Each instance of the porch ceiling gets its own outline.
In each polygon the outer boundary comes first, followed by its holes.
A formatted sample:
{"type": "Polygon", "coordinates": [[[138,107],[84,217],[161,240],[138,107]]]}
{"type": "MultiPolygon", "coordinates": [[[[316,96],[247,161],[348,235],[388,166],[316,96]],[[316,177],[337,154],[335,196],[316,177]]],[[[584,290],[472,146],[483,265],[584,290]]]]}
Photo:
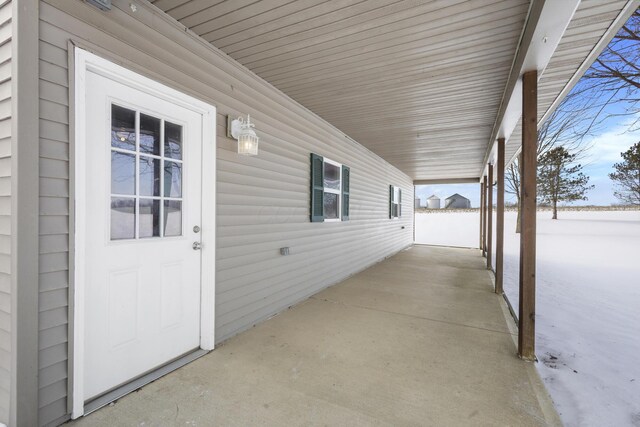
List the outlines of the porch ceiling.
{"type": "MultiPolygon", "coordinates": [[[[154,0],[156,6],[309,109],[416,180],[461,179],[477,178],[481,175],[500,107],[530,6],[530,0],[434,0],[334,0],[321,2],[314,0],[154,0]]],[[[598,0],[601,27],[607,27],[627,1],[611,1],[604,5],[598,0]]],[[[554,99],[574,73],[567,73],[554,79],[554,99]]],[[[601,37],[601,33],[583,42],[586,57],[601,37]]],[[[573,57],[576,70],[581,62],[573,57]]],[[[594,0],[582,2],[594,6],[594,0]]]]}

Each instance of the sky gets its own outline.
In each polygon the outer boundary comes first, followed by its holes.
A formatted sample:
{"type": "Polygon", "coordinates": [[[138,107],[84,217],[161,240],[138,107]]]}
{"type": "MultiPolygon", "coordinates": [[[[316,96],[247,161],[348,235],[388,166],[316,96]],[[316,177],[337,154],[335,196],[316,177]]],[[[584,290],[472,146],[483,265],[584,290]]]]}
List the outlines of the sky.
{"type": "MultiPolygon", "coordinates": [[[[608,206],[619,202],[613,195],[615,188],[614,184],[607,175],[612,172],[614,163],[622,161],[621,153],[627,150],[634,144],[640,140],[640,129],[630,130],[630,125],[639,117],[627,116],[610,117],[597,135],[585,139],[584,144],[589,147],[586,157],[582,161],[583,173],[590,177],[589,184],[596,186],[587,193],[588,200],[575,202],[571,205],[589,205],[608,206]]],[[[479,184],[449,184],[447,185],[432,185],[416,186],[416,197],[420,197],[422,206],[426,205],[426,199],[434,194],[442,199],[441,207],[444,203],[444,199],[457,192],[470,200],[472,207],[479,207],[480,191],[479,184]]],[[[505,202],[515,202],[515,196],[505,194],[505,202]]]]}
{"type": "Polygon", "coordinates": [[[640,130],[628,132],[629,118],[611,126],[599,135],[592,138],[587,142],[591,147],[588,152],[588,157],[583,161],[584,169],[584,173],[590,177],[590,183],[596,187],[587,194],[589,200],[578,203],[580,204],[608,205],[619,202],[613,195],[615,188],[614,183],[608,178],[608,174],[612,172],[614,163],[622,161],[621,153],[629,149],[632,145],[640,140],[640,130]]]}

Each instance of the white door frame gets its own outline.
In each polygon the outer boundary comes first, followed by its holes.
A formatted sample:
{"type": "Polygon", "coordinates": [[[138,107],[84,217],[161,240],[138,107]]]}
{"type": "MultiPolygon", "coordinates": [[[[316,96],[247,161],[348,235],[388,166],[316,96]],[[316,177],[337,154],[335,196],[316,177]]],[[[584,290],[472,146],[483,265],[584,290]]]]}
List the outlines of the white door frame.
{"type": "Polygon", "coordinates": [[[86,74],[92,72],[145,92],[201,114],[203,119],[202,138],[202,228],[201,297],[201,324],[200,347],[204,350],[213,350],[215,343],[215,248],[216,148],[216,111],[215,107],[136,73],[82,49],[74,48],[75,68],[75,146],[73,152],[75,179],[73,183],[75,216],[74,229],[74,258],[72,308],[72,370],[72,419],[84,415],[84,287],[86,278],[85,263],[85,228],[87,219],[85,206],[86,142],[86,74]]]}

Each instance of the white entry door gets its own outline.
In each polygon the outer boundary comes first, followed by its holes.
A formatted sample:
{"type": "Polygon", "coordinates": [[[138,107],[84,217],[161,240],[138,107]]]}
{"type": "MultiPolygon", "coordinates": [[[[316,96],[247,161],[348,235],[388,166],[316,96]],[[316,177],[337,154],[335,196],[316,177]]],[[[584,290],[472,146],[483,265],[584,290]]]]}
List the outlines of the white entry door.
{"type": "Polygon", "coordinates": [[[85,158],[75,159],[84,163],[85,174],[75,179],[84,181],[84,255],[84,280],[83,286],[84,335],[83,401],[87,401],[201,347],[201,283],[202,171],[203,115],[146,91],[88,70],[85,82],[85,158]]]}

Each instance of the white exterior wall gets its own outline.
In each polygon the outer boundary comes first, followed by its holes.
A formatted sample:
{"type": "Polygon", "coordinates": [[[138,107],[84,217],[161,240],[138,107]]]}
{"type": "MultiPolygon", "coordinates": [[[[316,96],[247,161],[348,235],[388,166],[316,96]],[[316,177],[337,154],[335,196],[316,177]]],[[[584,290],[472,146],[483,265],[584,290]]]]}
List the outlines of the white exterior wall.
{"type": "Polygon", "coordinates": [[[401,220],[388,220],[388,185],[399,186],[409,195],[414,185],[409,177],[346,136],[207,44],[198,40],[148,5],[141,3],[133,14],[127,1],[114,0],[114,10],[105,13],[81,1],[47,0],[40,4],[40,254],[39,423],[44,424],[67,417],[69,323],[70,229],[70,199],[73,186],[70,175],[72,150],[70,134],[69,57],[70,42],[216,106],[218,110],[216,309],[216,341],[223,341],[278,312],[412,244],[413,204],[405,197],[401,220]],[[313,223],[309,221],[310,151],[351,167],[350,221],[338,223],[313,223]],[[237,115],[251,113],[261,139],[259,157],[245,157],[237,155],[235,141],[226,138],[226,114],[237,115]],[[291,255],[281,256],[278,249],[289,246],[291,255]]]}

